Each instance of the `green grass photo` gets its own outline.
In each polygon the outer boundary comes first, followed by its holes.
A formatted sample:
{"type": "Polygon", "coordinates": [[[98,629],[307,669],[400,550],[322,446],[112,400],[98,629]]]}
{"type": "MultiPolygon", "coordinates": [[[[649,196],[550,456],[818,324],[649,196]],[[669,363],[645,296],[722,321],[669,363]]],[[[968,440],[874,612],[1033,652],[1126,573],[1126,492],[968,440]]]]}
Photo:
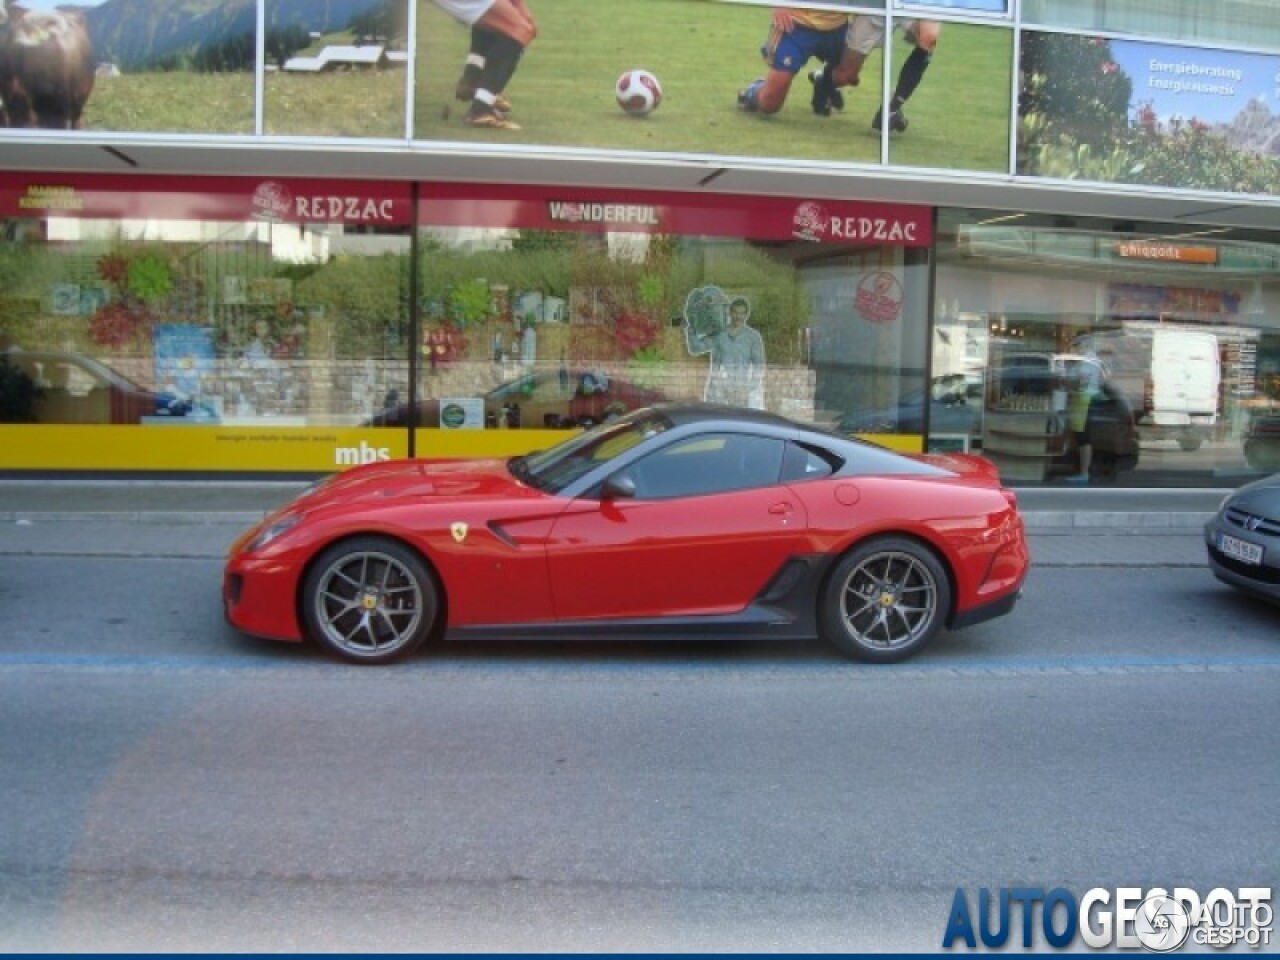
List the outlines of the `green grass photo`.
{"type": "MultiPolygon", "coordinates": [[[[736,93],[766,70],[760,50],[770,24],[770,8],[691,0],[558,0],[530,4],[540,28],[506,91],[521,130],[472,129],[462,121],[467,105],[454,100],[454,87],[467,51],[469,31],[428,2],[419,6],[415,139],[743,156],[819,162],[879,163],[881,139],[870,123],[881,99],[882,59],[878,50],[867,61],[860,87],[845,89],[846,111],[819,118],[809,109],[810,84],[799,74],[783,111],[767,117],[738,110],[736,93]],[[659,78],[665,95],[660,108],[644,118],[624,114],[615,101],[614,84],[624,69],[648,69],[659,78]]],[[[1007,171],[1011,46],[1009,30],[947,23],[930,68],[911,103],[909,132],[891,135],[891,160],[896,163],[989,171],[1007,171]]],[[[910,50],[897,36],[893,52],[896,63],[910,50]]]]}

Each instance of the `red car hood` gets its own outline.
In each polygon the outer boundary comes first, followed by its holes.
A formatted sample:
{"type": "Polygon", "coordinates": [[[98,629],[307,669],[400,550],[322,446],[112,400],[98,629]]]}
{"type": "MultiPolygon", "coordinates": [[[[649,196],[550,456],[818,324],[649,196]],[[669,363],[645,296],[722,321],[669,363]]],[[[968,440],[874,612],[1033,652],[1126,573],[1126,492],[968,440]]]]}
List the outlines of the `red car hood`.
{"type": "Polygon", "coordinates": [[[461,460],[419,460],[397,461],[358,467],[339,475],[317,490],[298,501],[295,505],[309,510],[362,503],[385,502],[389,499],[400,500],[438,498],[454,500],[465,499],[486,499],[540,495],[534,490],[516,481],[508,469],[504,459],[461,460]]]}

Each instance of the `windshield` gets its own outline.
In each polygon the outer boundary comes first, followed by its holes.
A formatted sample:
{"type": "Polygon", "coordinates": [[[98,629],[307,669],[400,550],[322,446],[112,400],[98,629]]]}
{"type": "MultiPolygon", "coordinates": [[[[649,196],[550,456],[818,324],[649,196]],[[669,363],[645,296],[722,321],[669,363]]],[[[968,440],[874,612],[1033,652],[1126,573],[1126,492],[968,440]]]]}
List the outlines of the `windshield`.
{"type": "Polygon", "coordinates": [[[606,463],[650,437],[671,427],[671,422],[665,415],[653,410],[642,410],[621,419],[602,424],[545,451],[538,451],[512,461],[511,468],[518,479],[534,487],[556,494],[589,471],[606,463]]]}

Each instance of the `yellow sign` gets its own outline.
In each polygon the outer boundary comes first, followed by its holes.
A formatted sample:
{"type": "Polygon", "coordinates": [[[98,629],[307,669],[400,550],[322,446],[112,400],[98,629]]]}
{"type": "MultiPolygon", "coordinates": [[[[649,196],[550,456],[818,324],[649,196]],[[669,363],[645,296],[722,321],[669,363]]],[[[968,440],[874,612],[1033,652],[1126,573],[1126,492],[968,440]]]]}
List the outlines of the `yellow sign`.
{"type": "MultiPolygon", "coordinates": [[[[118,425],[0,424],[0,470],[267,472],[330,473],[369,463],[408,457],[408,432],[398,428],[304,427],[239,427],[173,424],[118,425]]],[[[515,456],[550,447],[572,435],[572,430],[493,430],[465,431],[422,429],[415,433],[415,451],[418,458],[452,459],[515,456]]],[[[905,452],[921,452],[924,438],[917,434],[872,434],[865,437],[881,445],[905,452]]]]}
{"type": "Polygon", "coordinates": [[[876,444],[901,453],[921,453],[924,449],[924,437],[919,434],[860,433],[855,435],[876,444]]]}
{"type": "Polygon", "coordinates": [[[408,453],[407,432],[393,428],[301,427],[227,427],[216,425],[22,425],[0,425],[0,469],[107,470],[134,471],[283,471],[329,473],[365,463],[404,458],[408,453]]]}
{"type": "MultiPolygon", "coordinates": [[[[0,424],[0,470],[268,472],[330,473],[369,463],[408,457],[408,433],[404,429],[308,426],[228,426],[213,424],[186,424],[178,421],[131,425],[0,424]]],[[[461,431],[422,429],[414,435],[417,457],[448,459],[513,456],[554,445],[572,434],[563,430],[495,430],[461,431]]]]}

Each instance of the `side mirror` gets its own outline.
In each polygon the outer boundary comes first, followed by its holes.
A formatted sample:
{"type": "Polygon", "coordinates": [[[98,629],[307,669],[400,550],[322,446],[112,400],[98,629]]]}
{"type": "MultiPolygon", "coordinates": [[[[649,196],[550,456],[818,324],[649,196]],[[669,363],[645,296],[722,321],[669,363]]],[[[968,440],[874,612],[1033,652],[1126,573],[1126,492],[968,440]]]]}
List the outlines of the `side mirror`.
{"type": "Polygon", "coordinates": [[[601,491],[604,500],[636,498],[637,493],[636,484],[631,474],[624,470],[614,473],[605,480],[601,491]]]}

